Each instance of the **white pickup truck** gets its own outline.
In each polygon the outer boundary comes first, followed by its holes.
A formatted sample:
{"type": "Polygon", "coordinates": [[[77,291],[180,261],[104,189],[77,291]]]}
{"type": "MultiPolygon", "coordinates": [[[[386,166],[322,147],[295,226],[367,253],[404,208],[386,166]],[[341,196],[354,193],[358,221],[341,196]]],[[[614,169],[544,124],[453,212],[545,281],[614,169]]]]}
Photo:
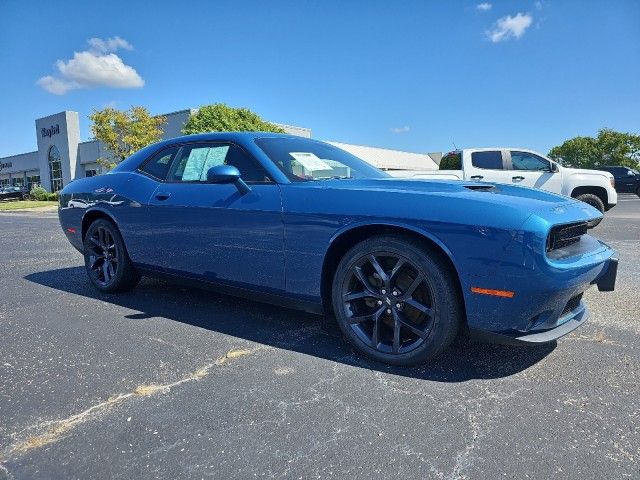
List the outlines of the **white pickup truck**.
{"type": "Polygon", "coordinates": [[[564,167],[537,152],[519,148],[479,148],[453,151],[443,156],[437,171],[405,171],[399,170],[387,172],[395,176],[402,177],[465,180],[481,181],[512,184],[541,189],[575,198],[591,205],[603,213],[617,204],[617,195],[614,185],[614,176],[607,172],[564,167]]]}

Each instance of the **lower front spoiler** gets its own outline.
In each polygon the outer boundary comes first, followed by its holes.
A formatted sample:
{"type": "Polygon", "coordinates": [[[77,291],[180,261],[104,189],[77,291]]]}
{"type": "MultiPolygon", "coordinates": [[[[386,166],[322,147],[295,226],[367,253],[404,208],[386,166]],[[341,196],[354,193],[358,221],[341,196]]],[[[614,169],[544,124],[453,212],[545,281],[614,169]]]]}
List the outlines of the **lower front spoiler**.
{"type": "Polygon", "coordinates": [[[583,308],[577,312],[568,320],[556,327],[547,330],[528,333],[518,332],[495,332],[473,329],[469,331],[471,338],[483,342],[507,345],[533,345],[551,342],[571,332],[585,323],[589,316],[589,311],[585,305],[583,308]]]}

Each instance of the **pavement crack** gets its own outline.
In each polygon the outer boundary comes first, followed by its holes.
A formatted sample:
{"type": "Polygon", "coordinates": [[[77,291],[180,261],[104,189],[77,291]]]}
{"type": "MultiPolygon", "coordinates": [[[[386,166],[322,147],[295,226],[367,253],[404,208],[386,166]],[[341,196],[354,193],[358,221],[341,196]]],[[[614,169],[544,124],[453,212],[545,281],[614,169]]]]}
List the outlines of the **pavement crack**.
{"type": "Polygon", "coordinates": [[[0,456],[0,462],[12,457],[19,456],[62,439],[65,435],[78,426],[93,419],[117,406],[136,398],[147,397],[155,395],[168,393],[173,389],[183,384],[196,381],[208,376],[214,367],[225,365],[234,360],[253,353],[259,349],[232,349],[212,362],[205,365],[174,382],[163,384],[152,383],[139,385],[131,391],[114,395],[103,401],[65,419],[42,422],[28,427],[13,436],[20,437],[23,432],[34,432],[13,443],[0,456]]]}

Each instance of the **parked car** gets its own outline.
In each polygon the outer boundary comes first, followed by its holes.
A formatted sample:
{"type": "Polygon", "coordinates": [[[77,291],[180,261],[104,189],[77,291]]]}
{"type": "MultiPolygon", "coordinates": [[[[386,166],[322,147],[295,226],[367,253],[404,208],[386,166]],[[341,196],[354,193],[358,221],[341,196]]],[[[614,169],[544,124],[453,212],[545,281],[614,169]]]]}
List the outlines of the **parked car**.
{"type": "Polygon", "coordinates": [[[534,151],[520,148],[477,148],[458,150],[449,153],[442,158],[438,171],[401,171],[391,172],[395,176],[405,176],[417,178],[443,178],[504,183],[536,188],[572,197],[587,203],[603,213],[616,205],[617,199],[613,176],[607,172],[563,167],[552,160],[534,151]]]}
{"type": "Polygon", "coordinates": [[[29,192],[26,187],[16,186],[9,186],[0,188],[0,200],[25,200],[29,198],[29,192]]]}
{"type": "Polygon", "coordinates": [[[603,166],[598,168],[598,170],[606,171],[614,175],[616,191],[622,193],[635,193],[640,197],[640,173],[636,170],[622,166],[603,166]]]}
{"type": "Polygon", "coordinates": [[[613,290],[618,262],[614,251],[588,233],[587,224],[602,214],[583,202],[533,189],[471,182],[396,179],[337,147],[318,141],[287,135],[259,132],[201,134],[163,141],[137,152],[104,176],[79,179],[67,185],[60,194],[59,217],[61,226],[71,244],[83,254],[88,277],[97,290],[108,293],[132,289],[143,275],[166,277],[240,296],[318,313],[333,312],[346,338],[362,352],[378,360],[402,366],[423,362],[447,348],[459,331],[468,328],[472,334],[495,341],[525,344],[551,341],[582,325],[588,316],[582,293],[595,283],[603,292],[613,290]]]}

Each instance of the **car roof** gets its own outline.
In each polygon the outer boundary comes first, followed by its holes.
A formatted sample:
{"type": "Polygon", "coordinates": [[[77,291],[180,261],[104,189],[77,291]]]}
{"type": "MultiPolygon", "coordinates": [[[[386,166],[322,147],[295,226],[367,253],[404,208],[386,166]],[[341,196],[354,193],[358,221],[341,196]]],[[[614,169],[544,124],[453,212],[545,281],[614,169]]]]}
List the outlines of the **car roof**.
{"type": "Polygon", "coordinates": [[[235,132],[214,132],[188,135],[170,138],[150,145],[140,150],[118,164],[111,172],[131,171],[136,169],[142,161],[152,154],[167,146],[188,142],[211,141],[229,141],[239,143],[247,143],[259,138],[280,138],[301,139],[313,142],[324,143],[314,139],[289,134],[261,131],[239,131],[235,132]]]}
{"type": "Polygon", "coordinates": [[[240,131],[236,132],[215,132],[187,135],[171,138],[158,143],[155,145],[166,145],[176,143],[200,141],[219,140],[229,140],[233,141],[252,140],[258,138],[272,137],[283,138],[307,138],[294,135],[271,132],[259,131],[240,131]]]}

